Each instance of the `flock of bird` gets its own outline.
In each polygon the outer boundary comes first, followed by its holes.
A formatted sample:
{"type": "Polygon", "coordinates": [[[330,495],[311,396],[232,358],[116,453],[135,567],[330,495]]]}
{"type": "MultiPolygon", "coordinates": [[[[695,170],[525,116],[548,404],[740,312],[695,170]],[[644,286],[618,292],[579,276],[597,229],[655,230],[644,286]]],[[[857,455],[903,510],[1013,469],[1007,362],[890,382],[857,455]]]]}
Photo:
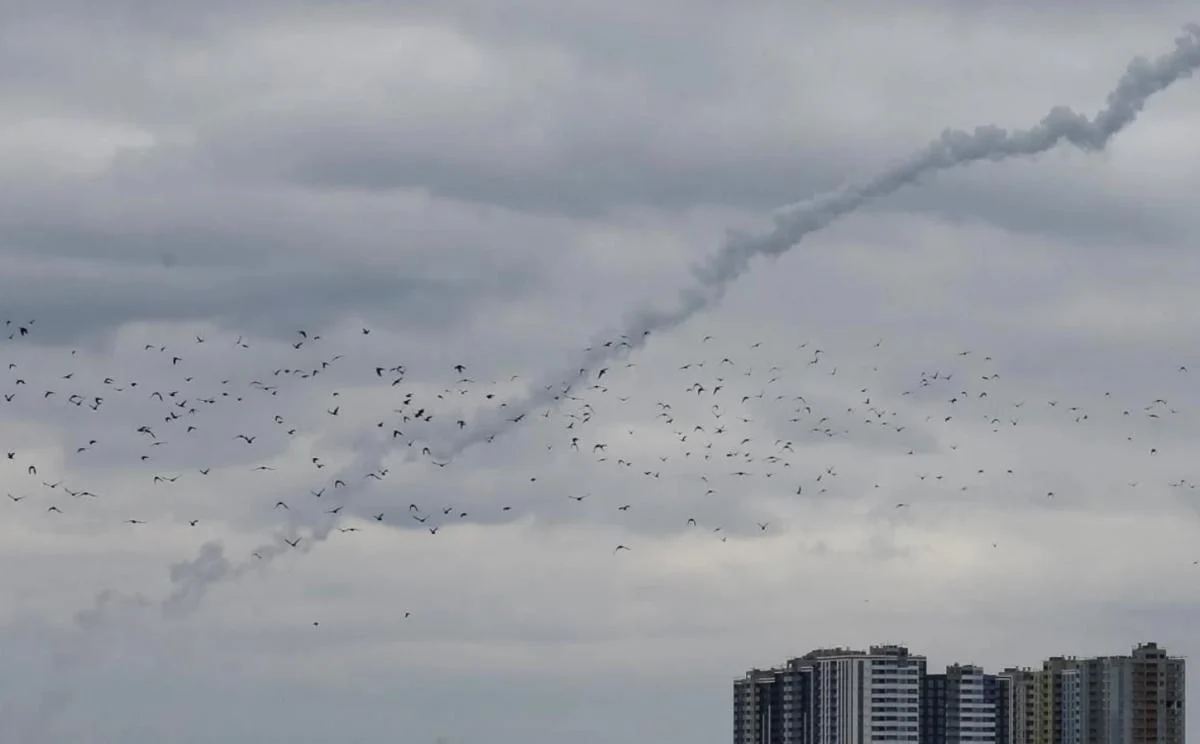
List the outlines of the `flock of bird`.
{"type": "MultiPolygon", "coordinates": [[[[503,408],[524,382],[518,375],[486,381],[466,359],[416,376],[373,345],[369,327],[330,338],[299,328],[286,347],[276,342],[256,369],[255,347],[271,342],[213,335],[141,344],[142,360],[117,360],[109,371],[79,351],[38,344],[36,320],[6,319],[0,349],[4,366],[0,472],[11,508],[35,509],[57,518],[96,511],[120,487],[122,508],[153,504],[154,518],[132,512],[112,517],[141,530],[163,520],[196,528],[218,509],[235,475],[245,496],[239,504],[278,526],[281,545],[298,548],[320,524],[332,523],[342,535],[373,525],[418,530],[432,537],[456,523],[508,521],[532,513],[636,525],[640,513],[652,511],[660,529],[703,531],[717,540],[778,530],[769,512],[742,505],[879,495],[881,509],[908,510],[935,493],[960,497],[991,485],[1053,501],[1060,490],[1023,472],[1020,457],[1001,466],[980,466],[960,444],[985,434],[1010,435],[1028,425],[1081,426],[1137,421],[1135,426],[1114,427],[1129,453],[1153,459],[1162,445],[1153,432],[1183,414],[1164,396],[1122,402],[1114,393],[1035,400],[1016,400],[1001,385],[1003,371],[988,353],[963,349],[913,375],[900,390],[879,369],[890,361],[883,338],[844,359],[806,340],[777,349],[753,340],[731,345],[704,334],[694,341],[691,361],[639,378],[639,362],[615,353],[609,366],[586,370],[557,386],[554,407],[513,413],[507,420],[524,449],[537,442],[546,454],[518,479],[494,481],[486,495],[473,494],[457,459],[436,460],[438,436],[469,429],[478,411],[503,408]],[[913,458],[904,478],[864,478],[864,469],[834,459],[829,444],[866,444],[894,460],[913,458]],[[347,473],[357,435],[388,439],[400,464],[347,473]],[[38,442],[24,423],[53,420],[78,440],[38,442]],[[157,496],[185,487],[211,498],[162,505],[157,496]],[[430,480],[416,486],[396,473],[415,468],[429,469],[430,480]],[[434,495],[457,490],[462,498],[433,502],[434,495]],[[133,367],[147,372],[142,381],[120,373],[133,367]],[[458,474],[441,488],[426,484],[458,474]],[[644,480],[642,489],[614,479],[644,480]],[[564,477],[583,483],[563,490],[564,477]]],[[[1164,479],[1168,488],[1195,489],[1189,479],[1164,479]]],[[[505,446],[494,436],[483,439],[477,449],[505,446]]],[[[623,541],[612,553],[634,549],[623,541]]],[[[509,465],[520,452],[500,456],[509,465]]],[[[1186,376],[1186,364],[1171,371],[1186,376]]]]}

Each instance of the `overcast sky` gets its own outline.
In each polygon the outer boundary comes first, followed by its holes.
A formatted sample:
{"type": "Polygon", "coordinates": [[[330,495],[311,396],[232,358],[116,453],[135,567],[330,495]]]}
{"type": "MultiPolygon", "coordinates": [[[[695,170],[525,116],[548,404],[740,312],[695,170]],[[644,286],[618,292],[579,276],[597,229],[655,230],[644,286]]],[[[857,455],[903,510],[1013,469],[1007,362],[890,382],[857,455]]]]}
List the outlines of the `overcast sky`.
{"type": "Polygon", "coordinates": [[[1183,656],[1200,653],[1199,349],[1198,81],[1184,79],[1149,100],[1142,115],[1098,154],[1062,146],[1039,156],[942,172],[841,218],[777,260],[756,261],[716,306],[613,355],[580,377],[574,367],[692,287],[691,266],[721,249],[729,230],[769,231],[774,209],[871,176],[911,155],[948,127],[1031,127],[1059,103],[1092,116],[1135,56],[1170,53],[1191,4],[963,3],[464,0],[409,1],[46,0],[0,11],[0,314],[0,389],[0,491],[0,741],[25,744],[415,742],[719,744],[730,740],[732,679],[817,647],[903,642],[938,666],[971,661],[993,671],[1059,654],[1119,654],[1150,639],[1183,656]],[[514,424],[529,396],[552,401],[514,424]]]}

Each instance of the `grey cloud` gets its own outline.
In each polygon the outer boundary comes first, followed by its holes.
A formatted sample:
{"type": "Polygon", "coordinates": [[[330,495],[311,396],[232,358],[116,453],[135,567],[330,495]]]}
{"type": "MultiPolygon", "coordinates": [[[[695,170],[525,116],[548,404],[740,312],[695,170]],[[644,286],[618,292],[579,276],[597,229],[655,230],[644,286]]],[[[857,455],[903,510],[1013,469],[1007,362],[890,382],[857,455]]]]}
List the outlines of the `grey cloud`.
{"type": "MultiPolygon", "coordinates": [[[[250,105],[256,94],[248,89],[241,106],[200,129],[199,162],[212,158],[247,175],[268,172],[314,185],[380,189],[420,186],[454,197],[533,209],[592,215],[620,205],[649,204],[672,207],[697,203],[729,203],[763,209],[839,184],[849,164],[856,170],[874,167],[892,152],[873,132],[854,125],[864,135],[852,149],[827,152],[835,144],[820,112],[763,119],[763,110],[723,101],[749,84],[757,95],[771,92],[748,71],[731,80],[703,72],[705,60],[741,64],[735,50],[715,47],[712,54],[698,53],[698,46],[720,41],[720,25],[702,12],[685,14],[704,24],[705,34],[676,40],[680,70],[663,64],[672,59],[666,29],[644,21],[645,10],[621,22],[622,10],[604,26],[625,37],[641,28],[656,38],[620,47],[625,55],[640,49],[655,49],[655,61],[573,59],[564,53],[543,52],[549,74],[538,73],[538,53],[505,67],[505,58],[519,49],[502,36],[466,37],[485,57],[496,59],[495,84],[508,85],[510,75],[532,78],[517,85],[523,99],[475,105],[484,92],[436,87],[436,80],[407,80],[401,71],[388,71],[357,89],[316,90],[282,110],[250,105]],[[676,81],[712,79],[712,86],[702,91],[677,90],[676,81]],[[602,75],[581,79],[573,72],[582,63],[602,75]],[[451,108],[441,111],[431,102],[449,98],[451,108]]],[[[250,76],[197,80],[193,88],[204,97],[205,85],[297,85],[276,65],[250,76]]],[[[133,85],[131,98],[159,99],[157,79],[115,75],[112,84],[133,85]]],[[[255,66],[252,38],[233,41],[231,65],[255,66]]],[[[328,65],[346,64],[345,51],[334,44],[328,65]]],[[[564,45],[558,25],[549,23],[542,33],[564,45]]],[[[904,140],[915,145],[935,132],[925,129],[904,140]]],[[[328,33],[336,40],[342,26],[334,25],[328,33]]],[[[323,37],[310,23],[314,43],[323,37]]],[[[567,47],[574,54],[586,48],[577,44],[567,47]]],[[[384,41],[378,33],[366,43],[384,41]]]]}
{"type": "Polygon", "coordinates": [[[215,320],[274,335],[290,334],[296,326],[319,328],[338,323],[350,304],[358,304],[365,322],[446,330],[491,298],[525,292],[540,270],[554,265],[532,255],[528,246],[560,236],[559,229],[521,225],[521,219],[489,218],[451,207],[422,210],[416,202],[407,211],[417,219],[400,227],[395,208],[375,200],[319,204],[315,194],[267,193],[186,175],[178,180],[167,173],[158,185],[145,174],[142,182],[128,185],[119,177],[57,192],[50,201],[42,191],[18,197],[27,207],[0,220],[8,239],[9,267],[4,276],[4,305],[12,314],[40,316],[46,339],[65,340],[116,327],[121,323],[165,316],[181,320],[215,320]],[[509,256],[502,262],[495,252],[503,246],[509,256]]]}
{"type": "Polygon", "coordinates": [[[626,328],[629,308],[665,308],[690,281],[686,268],[722,245],[724,225],[760,234],[775,207],[884,169],[948,126],[1027,126],[1057,102],[1094,112],[1133,53],[1160,54],[1187,7],[1160,2],[1131,21],[1120,12],[930,2],[904,10],[863,2],[816,11],[785,3],[354,3],[74,3],[52,0],[3,23],[0,163],[0,318],[37,321],[28,340],[0,340],[0,390],[19,396],[0,405],[0,472],[18,502],[0,501],[0,553],[16,570],[0,574],[0,645],[21,676],[1,675],[6,741],[171,740],[412,741],[726,741],[730,677],[816,646],[903,638],[938,663],[1029,664],[1051,653],[1115,653],[1149,636],[1190,654],[1196,518],[1194,313],[1190,309],[1193,174],[1184,166],[1195,82],[1165,92],[1100,155],[1066,154],[940,175],[814,235],[803,250],[754,264],[717,305],[572,386],[573,399],[511,427],[492,407],[529,391],[568,360],[626,328]],[[438,468],[418,452],[460,446],[457,420],[500,433],[438,468]],[[195,432],[185,433],[151,391],[187,397],[195,432]],[[726,378],[719,436],[710,402],[687,386],[726,378]],[[394,415],[407,391],[436,414],[427,426],[394,415]],[[797,419],[793,396],[803,394],[837,437],[797,419]],[[41,392],[106,397],[97,413],[41,392]],[[435,537],[409,515],[410,502],[443,526],[435,537]],[[98,607],[96,630],[78,634],[77,611],[98,607]],[[906,431],[864,423],[873,406],[906,431]],[[373,369],[404,363],[402,386],[373,369]],[[295,350],[298,328],[324,337],[295,350]],[[389,467],[378,484],[354,468],[389,467]],[[825,348],[828,362],[808,367],[811,348],[825,348]],[[308,380],[284,370],[310,370],[342,357],[308,380]],[[788,464],[765,464],[789,440],[788,464]],[[143,423],[168,443],[150,450],[143,423]]]}
{"type": "Polygon", "coordinates": [[[214,320],[222,323],[235,319],[239,326],[283,337],[297,327],[323,328],[330,306],[345,307],[351,300],[357,304],[374,295],[379,300],[364,316],[367,322],[405,318],[421,321],[434,330],[450,327],[468,311],[473,288],[444,286],[363,270],[339,276],[328,271],[286,272],[271,270],[205,278],[196,271],[182,276],[167,270],[137,282],[114,277],[107,283],[98,270],[90,279],[73,282],[52,276],[40,281],[19,281],[15,276],[0,286],[11,306],[33,310],[41,320],[45,341],[65,344],[91,332],[139,320],[214,320]],[[272,318],[262,314],[268,309],[281,314],[272,318]]]}

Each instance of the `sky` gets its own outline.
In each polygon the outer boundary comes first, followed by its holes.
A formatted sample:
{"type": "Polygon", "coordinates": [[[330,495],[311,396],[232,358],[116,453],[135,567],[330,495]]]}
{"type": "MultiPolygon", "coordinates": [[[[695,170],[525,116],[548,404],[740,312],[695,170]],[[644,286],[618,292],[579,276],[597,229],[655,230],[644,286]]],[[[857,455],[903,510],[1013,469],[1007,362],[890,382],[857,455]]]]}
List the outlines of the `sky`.
{"type": "Polygon", "coordinates": [[[809,4],[694,0],[351,2],[48,0],[0,10],[0,391],[0,510],[0,742],[421,742],[713,744],[730,741],[732,679],[818,647],[905,643],[932,665],[1037,666],[1047,655],[1116,655],[1152,639],[1185,658],[1200,651],[1200,467],[1195,235],[1200,87],[1186,77],[1151,95],[1135,119],[1089,149],[1065,142],[1037,154],[932,171],[822,221],[820,194],[901,171],[947,128],[1028,130],[1059,105],[1094,117],[1135,57],[1171,53],[1190,4],[921,2],[809,4]]]}

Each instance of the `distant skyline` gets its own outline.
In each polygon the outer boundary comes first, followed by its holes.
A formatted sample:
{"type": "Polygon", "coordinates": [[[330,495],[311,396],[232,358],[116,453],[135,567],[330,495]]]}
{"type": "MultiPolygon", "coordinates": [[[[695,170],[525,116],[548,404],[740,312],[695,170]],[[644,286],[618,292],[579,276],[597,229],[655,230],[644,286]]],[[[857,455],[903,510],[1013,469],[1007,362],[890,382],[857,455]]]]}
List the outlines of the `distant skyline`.
{"type": "Polygon", "coordinates": [[[1000,669],[1059,655],[1119,654],[1146,638],[1185,658],[1200,652],[1200,469],[1194,457],[1200,434],[1196,136],[1200,83],[1131,65],[1174,51],[1195,4],[957,2],[799,4],[694,0],[355,2],[41,0],[0,11],[0,453],[0,732],[0,744],[171,742],[415,742],[724,744],[730,728],[729,679],[810,639],[900,638],[929,657],[1000,669]],[[1118,129],[1101,151],[1065,143],[996,163],[987,153],[1038,150],[1047,131],[1087,146],[1118,129]],[[874,178],[867,195],[778,210],[874,178]],[[945,130],[985,127],[972,139],[928,150],[945,130]],[[1054,108],[1109,117],[1085,127],[1054,108]],[[934,174],[918,166],[984,159],[934,174]]]}
{"type": "MultiPolygon", "coordinates": [[[[786,651],[781,654],[776,654],[777,662],[764,666],[747,665],[746,670],[755,669],[770,669],[782,659],[797,658],[816,650],[833,650],[864,651],[873,647],[897,646],[907,648],[912,654],[924,656],[928,660],[930,670],[939,669],[955,664],[982,666],[968,657],[942,660],[904,641],[888,640],[877,640],[869,643],[823,645],[805,649],[786,651]]],[[[1046,659],[1054,657],[1073,658],[1120,657],[1128,656],[1130,651],[1143,644],[1156,644],[1164,649],[1166,644],[1150,639],[1137,639],[1118,649],[1098,650],[1074,653],[1053,653],[1036,660],[1025,662],[1007,662],[1001,667],[985,669],[991,674],[1006,668],[1027,669],[1038,669],[1046,659]]],[[[1168,647],[1169,656],[1185,658],[1168,647]]]]}
{"type": "Polygon", "coordinates": [[[1127,653],[1083,657],[1054,655],[1034,668],[1009,666],[999,671],[955,661],[940,668],[930,663],[925,654],[900,644],[875,644],[860,648],[821,647],[765,668],[753,668],[732,681],[732,744],[808,744],[921,742],[925,744],[993,743],[998,744],[1182,744],[1186,733],[1186,661],[1155,642],[1140,642],[1127,653]]]}

